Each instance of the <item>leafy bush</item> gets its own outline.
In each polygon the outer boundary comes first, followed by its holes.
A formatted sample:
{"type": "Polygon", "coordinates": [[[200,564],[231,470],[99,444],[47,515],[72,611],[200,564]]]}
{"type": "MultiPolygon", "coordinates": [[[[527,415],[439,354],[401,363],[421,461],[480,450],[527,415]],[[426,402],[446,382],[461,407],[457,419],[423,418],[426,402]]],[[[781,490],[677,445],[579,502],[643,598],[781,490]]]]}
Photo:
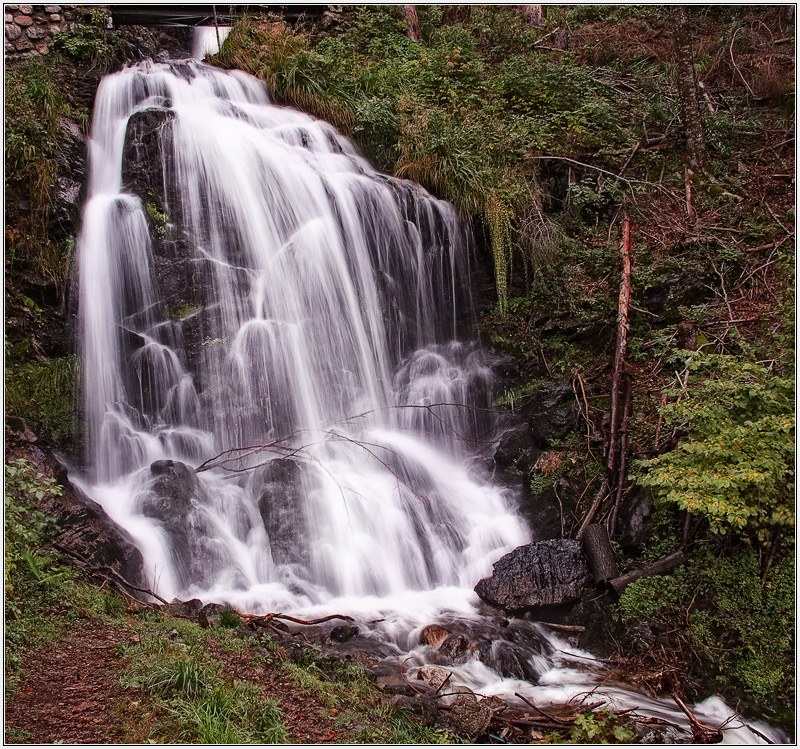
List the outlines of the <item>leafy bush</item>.
{"type": "Polygon", "coordinates": [[[19,568],[23,561],[35,578],[42,580],[43,568],[33,555],[46,539],[56,529],[55,522],[38,508],[36,502],[44,500],[47,496],[59,496],[63,491],[53,478],[47,478],[36,472],[30,464],[22,458],[5,464],[4,523],[4,581],[7,605],[12,612],[18,611],[18,601],[15,586],[19,568]]]}
{"type": "Polygon", "coordinates": [[[63,31],[57,31],[53,36],[52,47],[79,65],[83,66],[96,65],[107,65],[111,63],[118,48],[121,43],[116,32],[107,30],[108,16],[107,12],[101,8],[87,12],[82,22],[76,23],[70,29],[63,31]]]}
{"type": "Polygon", "coordinates": [[[794,381],[776,375],[763,365],[741,361],[729,356],[709,355],[693,358],[688,365],[688,377],[701,377],[695,388],[683,388],[673,391],[674,401],[661,409],[666,422],[688,435],[675,451],[637,464],[645,472],[636,477],[640,485],[652,487],[661,498],[683,509],[707,517],[714,533],[731,529],[753,534],[762,542],[767,540],[771,530],[794,527],[794,381]]]}

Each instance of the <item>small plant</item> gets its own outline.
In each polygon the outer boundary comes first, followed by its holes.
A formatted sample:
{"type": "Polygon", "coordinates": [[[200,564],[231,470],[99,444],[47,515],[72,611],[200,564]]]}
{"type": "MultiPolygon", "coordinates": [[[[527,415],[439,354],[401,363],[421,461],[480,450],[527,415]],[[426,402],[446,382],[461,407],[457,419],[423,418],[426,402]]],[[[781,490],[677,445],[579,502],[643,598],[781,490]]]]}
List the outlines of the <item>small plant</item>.
{"type": "Polygon", "coordinates": [[[227,607],[220,610],[219,615],[219,626],[226,629],[235,629],[239,627],[241,623],[241,619],[238,613],[232,609],[227,607]]]}
{"type": "Polygon", "coordinates": [[[632,729],[621,722],[619,717],[611,711],[602,710],[588,710],[584,713],[577,716],[569,734],[569,742],[594,744],[603,743],[630,743],[635,737],[635,733],[632,729]]]}

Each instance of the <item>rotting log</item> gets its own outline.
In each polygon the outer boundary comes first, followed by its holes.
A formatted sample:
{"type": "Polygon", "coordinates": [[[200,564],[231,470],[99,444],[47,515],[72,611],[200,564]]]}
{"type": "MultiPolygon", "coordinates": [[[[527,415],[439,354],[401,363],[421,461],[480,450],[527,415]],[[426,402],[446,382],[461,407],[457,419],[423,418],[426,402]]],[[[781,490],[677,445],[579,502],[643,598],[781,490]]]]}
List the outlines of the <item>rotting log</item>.
{"type": "Polygon", "coordinates": [[[639,579],[656,575],[662,575],[667,574],[686,562],[686,554],[681,550],[677,551],[641,568],[609,581],[610,586],[619,596],[629,584],[639,579]]]}
{"type": "Polygon", "coordinates": [[[584,530],[582,536],[583,549],[596,587],[608,587],[609,583],[619,575],[610,541],[609,535],[605,527],[599,524],[590,524],[584,530]]]}

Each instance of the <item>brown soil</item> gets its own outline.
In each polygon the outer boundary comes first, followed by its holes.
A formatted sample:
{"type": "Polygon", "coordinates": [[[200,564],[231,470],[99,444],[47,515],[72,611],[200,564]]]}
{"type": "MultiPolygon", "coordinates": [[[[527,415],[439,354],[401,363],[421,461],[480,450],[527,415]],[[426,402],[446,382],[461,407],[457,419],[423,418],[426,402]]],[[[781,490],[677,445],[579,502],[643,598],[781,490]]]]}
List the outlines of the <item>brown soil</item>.
{"type": "MultiPolygon", "coordinates": [[[[24,679],[5,709],[5,744],[91,744],[146,743],[153,718],[148,696],[138,690],[121,688],[119,679],[124,663],[120,646],[129,643],[135,633],[124,626],[113,626],[98,620],[80,620],[69,624],[68,635],[65,639],[46,644],[26,658],[24,679]]],[[[272,697],[278,702],[288,734],[288,742],[295,744],[326,744],[347,742],[347,738],[335,724],[336,712],[302,693],[279,668],[253,663],[252,654],[235,655],[210,642],[207,650],[224,665],[227,676],[258,685],[265,697],[272,697]]]]}
{"type": "Polygon", "coordinates": [[[126,630],[113,627],[102,622],[81,620],[69,625],[69,639],[46,645],[28,658],[25,667],[26,676],[13,698],[5,705],[5,743],[53,744],[57,742],[66,744],[81,743],[99,744],[120,743],[125,732],[124,727],[117,724],[118,705],[131,699],[131,692],[119,686],[118,670],[120,659],[115,653],[116,645],[131,635],[126,630]]]}

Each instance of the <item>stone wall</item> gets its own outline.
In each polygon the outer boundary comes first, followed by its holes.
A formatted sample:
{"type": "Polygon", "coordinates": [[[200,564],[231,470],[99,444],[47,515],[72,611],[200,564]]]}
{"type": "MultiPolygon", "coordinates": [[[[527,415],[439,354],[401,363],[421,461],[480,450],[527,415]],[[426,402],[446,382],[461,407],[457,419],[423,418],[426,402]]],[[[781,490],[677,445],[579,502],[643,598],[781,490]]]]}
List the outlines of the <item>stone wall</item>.
{"type": "Polygon", "coordinates": [[[7,58],[22,58],[37,55],[47,54],[54,33],[70,29],[73,23],[74,5],[40,5],[6,4],[4,8],[5,16],[5,53],[7,58]]]}

